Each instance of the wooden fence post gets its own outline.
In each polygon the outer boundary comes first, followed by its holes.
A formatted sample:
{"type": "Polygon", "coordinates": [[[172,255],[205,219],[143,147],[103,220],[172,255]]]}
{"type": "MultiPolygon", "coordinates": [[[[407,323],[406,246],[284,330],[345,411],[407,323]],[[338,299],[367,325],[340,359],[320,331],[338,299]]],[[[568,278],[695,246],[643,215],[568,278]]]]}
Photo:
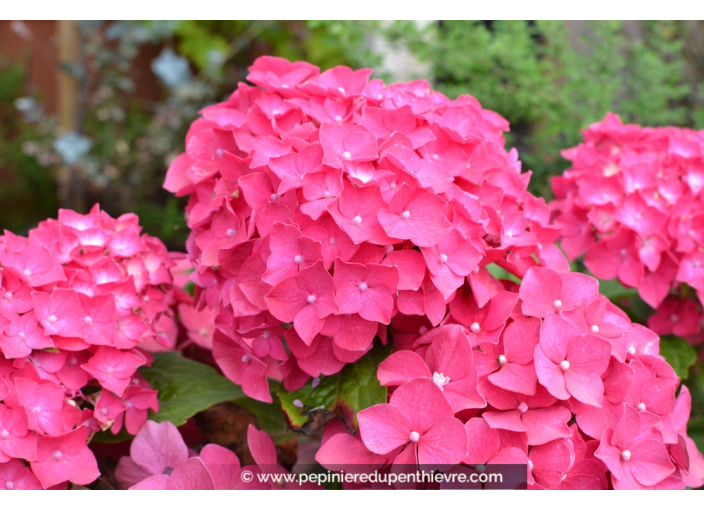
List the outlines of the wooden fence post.
{"type": "MultiPolygon", "coordinates": [[[[57,20],[58,64],[57,68],[58,78],[57,96],[60,133],[64,134],[79,130],[78,119],[79,94],[81,89],[79,78],[65,69],[62,65],[66,64],[77,66],[81,65],[81,42],[80,31],[77,21],[73,20],[57,20]]],[[[80,171],[76,166],[63,164],[58,170],[57,174],[59,203],[64,207],[70,208],[85,213],[85,199],[80,171]]]]}

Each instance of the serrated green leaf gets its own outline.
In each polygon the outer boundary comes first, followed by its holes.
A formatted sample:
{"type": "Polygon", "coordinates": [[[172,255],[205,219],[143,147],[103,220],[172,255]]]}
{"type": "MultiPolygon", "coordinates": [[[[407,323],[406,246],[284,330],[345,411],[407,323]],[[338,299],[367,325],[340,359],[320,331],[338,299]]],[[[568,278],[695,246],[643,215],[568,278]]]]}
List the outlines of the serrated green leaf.
{"type": "Polygon", "coordinates": [[[323,411],[332,413],[337,412],[343,412],[356,423],[356,413],[360,410],[376,404],[386,402],[387,389],[380,385],[376,377],[377,368],[380,362],[387,357],[391,349],[387,346],[378,345],[374,349],[354,363],[344,367],[342,371],[335,375],[321,377],[315,388],[310,380],[305,386],[295,392],[288,392],[281,387],[278,393],[282,408],[294,428],[301,428],[314,418],[316,412],[323,411]]]}
{"type": "Polygon", "coordinates": [[[696,363],[697,355],[695,349],[683,339],[675,336],[667,336],[660,339],[660,353],[668,362],[673,368],[679,377],[684,380],[688,378],[690,368],[696,363]]]}
{"type": "Polygon", "coordinates": [[[156,353],[151,367],[141,367],[140,372],[153,388],[158,390],[159,412],[155,414],[150,411],[150,418],[158,422],[169,421],[179,426],[186,422],[189,418],[213,405],[225,401],[243,399],[244,395],[241,388],[219,374],[214,368],[183,357],[177,352],[156,353]]]}

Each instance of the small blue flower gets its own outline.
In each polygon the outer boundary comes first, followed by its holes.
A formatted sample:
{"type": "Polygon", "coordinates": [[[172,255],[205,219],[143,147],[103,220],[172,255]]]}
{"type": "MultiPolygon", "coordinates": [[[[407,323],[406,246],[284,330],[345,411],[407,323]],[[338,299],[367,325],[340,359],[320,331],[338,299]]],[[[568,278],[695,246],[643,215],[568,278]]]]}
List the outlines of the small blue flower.
{"type": "Polygon", "coordinates": [[[70,165],[75,163],[88,153],[92,146],[92,141],[88,138],[72,131],[56,139],[53,144],[53,147],[56,152],[60,154],[64,162],[70,165]]]}
{"type": "Polygon", "coordinates": [[[176,55],[170,48],[165,48],[157,58],[152,61],[151,66],[152,70],[167,87],[174,88],[184,83],[188,82],[191,78],[191,74],[188,60],[184,57],[176,55]]]}

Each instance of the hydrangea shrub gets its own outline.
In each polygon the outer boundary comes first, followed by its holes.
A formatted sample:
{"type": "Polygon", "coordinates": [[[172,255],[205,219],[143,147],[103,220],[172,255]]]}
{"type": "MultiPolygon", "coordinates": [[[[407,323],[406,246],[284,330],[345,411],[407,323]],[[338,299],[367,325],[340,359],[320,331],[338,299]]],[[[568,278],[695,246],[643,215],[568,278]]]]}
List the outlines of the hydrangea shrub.
{"type": "Polygon", "coordinates": [[[690,394],[659,352],[659,337],[631,320],[600,293],[597,279],[573,272],[556,243],[561,228],[551,223],[549,206],[526,191],[531,173],[522,173],[516,151],[503,149],[508,122],[467,95],[453,101],[432,90],[425,81],[388,85],[370,78],[371,71],[337,67],[323,72],[308,63],[265,57],[254,62],[247,80],[227,101],[205,108],[188,133],[185,152],[170,166],[164,187],[180,196],[189,196],[187,219],[191,232],[187,245],[199,307],[216,315],[212,353],[222,371],[252,398],[271,403],[270,379],[282,381],[278,393],[291,424],[310,433],[321,427],[305,428],[321,416],[328,423],[316,459],[325,466],[359,463],[390,467],[409,464],[526,464],[529,488],[680,488],[703,485],[704,460],[685,430],[691,406],[690,394]],[[376,346],[389,344],[394,352],[372,368],[374,381],[390,390],[375,401],[360,399],[362,390],[329,398],[329,381],[345,390],[339,374],[352,374],[376,346]],[[342,403],[344,424],[331,420],[342,403]]]}
{"type": "Polygon", "coordinates": [[[695,132],[624,127],[614,116],[587,131],[585,144],[570,152],[575,167],[554,183],[559,200],[550,205],[526,191],[531,174],[523,171],[516,151],[503,148],[508,122],[467,95],[451,101],[422,81],[389,85],[370,78],[371,71],[337,67],[323,72],[308,63],[265,57],[254,62],[248,78],[227,101],[205,108],[188,133],[185,152],[168,169],[165,188],[187,197],[188,259],[169,253],[160,241],[143,233],[132,213],[113,219],[96,206],[87,216],[63,210],[22,237],[5,232],[0,244],[0,489],[50,488],[89,484],[102,474],[88,443],[99,430],[136,436],[113,475],[124,489],[277,489],[280,485],[245,481],[242,472],[289,474],[278,460],[276,440],[292,437],[277,426],[284,416],[289,429],[313,437],[308,456],[327,468],[358,463],[388,471],[423,465],[525,465],[528,489],[679,489],[704,485],[704,459],[686,430],[693,399],[660,349],[668,312],[673,332],[695,342],[700,312],[696,301],[680,307],[665,295],[674,291],[704,293],[698,282],[698,136],[695,132]],[[176,427],[205,407],[229,399],[266,431],[249,424],[246,442],[254,464],[214,443],[192,451],[176,427]],[[587,266],[595,273],[606,268],[660,309],[650,322],[655,331],[638,324],[599,292],[599,280],[573,271],[556,242],[560,236],[570,259],[586,251],[587,266]],[[208,367],[170,351],[188,346],[198,359],[213,361],[241,390],[208,367]],[[182,289],[188,279],[196,285],[194,301],[182,289]],[[177,318],[184,328],[180,345],[177,318]]]}

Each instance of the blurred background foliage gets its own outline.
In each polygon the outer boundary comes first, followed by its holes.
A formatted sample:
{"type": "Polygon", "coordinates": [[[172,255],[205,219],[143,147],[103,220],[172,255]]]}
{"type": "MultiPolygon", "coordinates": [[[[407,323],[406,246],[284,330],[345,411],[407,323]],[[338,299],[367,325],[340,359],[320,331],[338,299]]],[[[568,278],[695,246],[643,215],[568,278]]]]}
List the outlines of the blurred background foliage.
{"type": "MultiPolygon", "coordinates": [[[[146,231],[163,239],[173,249],[183,249],[186,232],[182,213],[184,203],[160,189],[169,162],[182,150],[185,132],[201,107],[226,98],[247,75],[247,68],[259,55],[275,55],[312,62],[324,69],[337,65],[377,68],[375,75],[392,81],[425,78],[451,98],[468,92],[512,122],[508,142],[518,148],[525,168],[533,170],[532,191],[549,199],[549,177],[567,168],[559,150],[578,144],[581,130],[613,110],[630,122],[704,128],[704,30],[701,22],[571,21],[440,21],[418,22],[330,21],[177,21],[109,22],[77,22],[78,45],[76,62],[56,62],[57,73],[67,73],[78,82],[75,115],[68,132],[55,113],[44,108],[42,84],[33,83],[27,68],[32,58],[30,49],[11,59],[4,55],[0,32],[0,227],[22,232],[63,206],[85,211],[96,202],[113,215],[131,211],[138,213],[146,231]]],[[[4,22],[0,30],[13,32],[19,40],[31,41],[33,22],[4,22]]]]}

